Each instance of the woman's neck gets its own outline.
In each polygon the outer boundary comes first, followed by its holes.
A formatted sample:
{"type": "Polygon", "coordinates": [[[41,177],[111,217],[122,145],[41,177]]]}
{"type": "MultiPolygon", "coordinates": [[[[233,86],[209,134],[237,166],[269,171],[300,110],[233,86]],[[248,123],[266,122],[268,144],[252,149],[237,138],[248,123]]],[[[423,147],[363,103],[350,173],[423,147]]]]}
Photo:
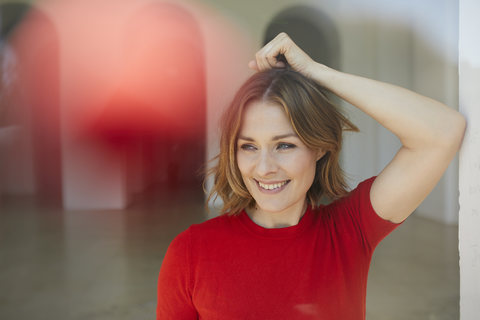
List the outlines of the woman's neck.
{"type": "Polygon", "coordinates": [[[298,224],[305,212],[307,207],[307,201],[305,200],[304,202],[300,202],[289,207],[281,211],[275,211],[275,212],[263,210],[257,206],[251,209],[246,209],[246,211],[251,220],[258,225],[268,229],[290,227],[298,224]]]}

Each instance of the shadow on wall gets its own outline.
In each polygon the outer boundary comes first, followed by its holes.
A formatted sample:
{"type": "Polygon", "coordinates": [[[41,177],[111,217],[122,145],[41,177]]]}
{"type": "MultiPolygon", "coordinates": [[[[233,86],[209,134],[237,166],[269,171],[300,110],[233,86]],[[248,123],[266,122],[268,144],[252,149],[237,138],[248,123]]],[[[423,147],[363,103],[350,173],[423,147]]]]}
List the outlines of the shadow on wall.
{"type": "Polygon", "coordinates": [[[268,43],[272,39],[281,32],[285,32],[308,54],[315,60],[336,69],[340,68],[340,51],[339,36],[334,21],[326,14],[319,9],[307,6],[294,6],[285,9],[276,15],[268,25],[264,37],[264,44],[268,43]]]}

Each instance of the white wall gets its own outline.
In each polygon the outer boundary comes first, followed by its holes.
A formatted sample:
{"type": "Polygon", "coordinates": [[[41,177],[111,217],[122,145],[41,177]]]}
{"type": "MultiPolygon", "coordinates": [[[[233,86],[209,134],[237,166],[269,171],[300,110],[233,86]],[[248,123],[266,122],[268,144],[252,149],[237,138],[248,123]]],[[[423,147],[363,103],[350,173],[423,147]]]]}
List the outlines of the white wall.
{"type": "Polygon", "coordinates": [[[466,320],[478,319],[480,312],[480,220],[480,110],[479,106],[480,100],[480,43],[478,39],[478,30],[480,30],[480,2],[473,0],[460,0],[459,21],[459,75],[460,111],[467,118],[467,129],[460,155],[460,169],[459,173],[460,195],[459,241],[460,263],[460,320],[466,320]]]}

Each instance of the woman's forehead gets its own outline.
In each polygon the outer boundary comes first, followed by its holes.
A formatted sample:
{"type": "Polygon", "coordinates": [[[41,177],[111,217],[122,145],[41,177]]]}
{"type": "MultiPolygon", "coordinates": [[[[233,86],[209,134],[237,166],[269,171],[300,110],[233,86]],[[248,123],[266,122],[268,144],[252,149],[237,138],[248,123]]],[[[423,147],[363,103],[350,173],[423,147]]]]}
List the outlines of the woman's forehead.
{"type": "Polygon", "coordinates": [[[248,104],[245,108],[242,116],[242,120],[239,135],[247,136],[250,134],[263,134],[267,133],[273,136],[280,135],[295,134],[293,127],[282,106],[276,103],[260,101],[255,101],[248,104]]]}

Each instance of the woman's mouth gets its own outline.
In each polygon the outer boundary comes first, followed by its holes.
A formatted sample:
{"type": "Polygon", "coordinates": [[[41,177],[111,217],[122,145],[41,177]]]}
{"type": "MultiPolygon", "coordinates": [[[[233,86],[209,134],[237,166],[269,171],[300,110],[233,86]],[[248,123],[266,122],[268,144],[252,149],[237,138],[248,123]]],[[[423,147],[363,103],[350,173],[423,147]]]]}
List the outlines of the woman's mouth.
{"type": "Polygon", "coordinates": [[[254,179],[260,191],[266,193],[277,193],[283,190],[286,186],[291,180],[286,180],[274,182],[261,182],[257,180],[254,179]]]}

